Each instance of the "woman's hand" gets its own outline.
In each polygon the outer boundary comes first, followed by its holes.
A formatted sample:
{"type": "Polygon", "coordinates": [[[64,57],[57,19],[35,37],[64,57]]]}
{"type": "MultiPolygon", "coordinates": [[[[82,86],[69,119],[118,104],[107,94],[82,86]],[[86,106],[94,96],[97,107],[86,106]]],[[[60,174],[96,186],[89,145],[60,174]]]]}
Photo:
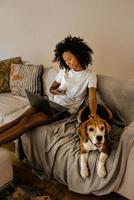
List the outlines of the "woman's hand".
{"type": "Polygon", "coordinates": [[[96,117],[96,114],[92,114],[92,113],[87,117],[90,119],[96,119],[97,115],[96,117]]]}
{"type": "Polygon", "coordinates": [[[51,93],[54,95],[62,95],[66,93],[66,90],[60,90],[57,88],[55,89],[51,89],[51,93]]]}

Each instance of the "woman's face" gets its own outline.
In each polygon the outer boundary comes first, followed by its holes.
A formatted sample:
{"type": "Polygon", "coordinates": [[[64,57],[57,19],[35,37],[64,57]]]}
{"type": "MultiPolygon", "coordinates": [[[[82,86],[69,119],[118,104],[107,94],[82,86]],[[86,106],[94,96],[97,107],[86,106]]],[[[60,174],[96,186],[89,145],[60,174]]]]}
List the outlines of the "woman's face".
{"type": "Polygon", "coordinates": [[[83,69],[80,64],[78,60],[75,55],[70,52],[71,51],[67,51],[63,53],[62,56],[64,61],[69,68],[74,70],[75,71],[79,71],[83,70],[83,69]]]}

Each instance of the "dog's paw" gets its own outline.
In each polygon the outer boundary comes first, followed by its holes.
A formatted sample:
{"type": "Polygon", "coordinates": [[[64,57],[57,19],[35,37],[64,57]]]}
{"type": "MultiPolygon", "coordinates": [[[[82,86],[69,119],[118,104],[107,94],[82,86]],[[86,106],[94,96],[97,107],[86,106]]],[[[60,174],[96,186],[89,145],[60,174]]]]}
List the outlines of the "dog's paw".
{"type": "Polygon", "coordinates": [[[106,176],[106,172],[105,168],[101,166],[102,167],[98,167],[98,175],[100,178],[104,178],[106,176]]]}
{"type": "Polygon", "coordinates": [[[82,168],[80,172],[80,173],[83,179],[84,178],[85,178],[89,176],[89,171],[87,167],[86,168],[82,168]]]}

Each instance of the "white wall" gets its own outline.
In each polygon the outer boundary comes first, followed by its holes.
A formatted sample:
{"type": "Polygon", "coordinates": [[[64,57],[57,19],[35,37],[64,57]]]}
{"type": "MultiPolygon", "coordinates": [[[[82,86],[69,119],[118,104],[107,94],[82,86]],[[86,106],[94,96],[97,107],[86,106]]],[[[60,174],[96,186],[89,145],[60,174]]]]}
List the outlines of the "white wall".
{"type": "Polygon", "coordinates": [[[125,79],[128,78],[134,78],[134,1],[132,0],[0,0],[0,60],[14,56],[22,56],[23,60],[29,61],[33,63],[43,64],[46,66],[52,65],[51,61],[53,58],[53,49],[55,48],[55,44],[69,34],[82,37],[94,50],[94,66],[97,73],[106,74],[108,75],[125,79]]]}

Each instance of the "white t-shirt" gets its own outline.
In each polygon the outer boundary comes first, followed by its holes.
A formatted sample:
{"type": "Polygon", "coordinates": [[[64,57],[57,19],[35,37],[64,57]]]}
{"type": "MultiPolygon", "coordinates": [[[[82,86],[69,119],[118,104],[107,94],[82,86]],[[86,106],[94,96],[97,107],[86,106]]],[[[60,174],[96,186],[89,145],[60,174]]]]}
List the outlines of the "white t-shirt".
{"type": "Polygon", "coordinates": [[[85,70],[79,71],[75,71],[71,69],[68,71],[64,69],[61,69],[55,78],[56,82],[60,83],[59,90],[66,90],[66,93],[61,95],[52,95],[54,96],[50,99],[53,101],[68,108],[70,113],[75,113],[77,112],[85,97],[87,90],[87,88],[94,87],[96,88],[97,82],[96,74],[88,68],[85,70]]]}

